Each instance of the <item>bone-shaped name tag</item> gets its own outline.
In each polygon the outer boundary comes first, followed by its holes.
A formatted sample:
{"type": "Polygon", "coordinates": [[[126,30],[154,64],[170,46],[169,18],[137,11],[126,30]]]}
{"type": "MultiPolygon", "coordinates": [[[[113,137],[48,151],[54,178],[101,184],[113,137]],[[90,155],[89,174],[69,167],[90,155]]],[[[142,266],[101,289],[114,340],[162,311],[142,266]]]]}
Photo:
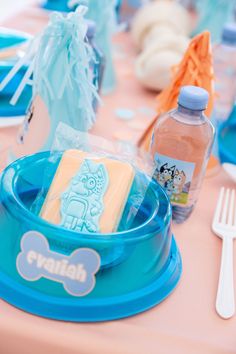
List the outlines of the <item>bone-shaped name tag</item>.
{"type": "Polygon", "coordinates": [[[41,233],[34,231],[29,231],[22,236],[21,245],[21,251],[17,257],[16,264],[18,272],[23,278],[29,281],[35,281],[43,277],[63,284],[64,288],[70,295],[77,296],[84,296],[90,293],[93,289],[96,283],[95,276],[100,267],[100,256],[94,250],[87,248],[81,248],[76,250],[69,256],[67,256],[51,251],[47,240],[41,233]]]}

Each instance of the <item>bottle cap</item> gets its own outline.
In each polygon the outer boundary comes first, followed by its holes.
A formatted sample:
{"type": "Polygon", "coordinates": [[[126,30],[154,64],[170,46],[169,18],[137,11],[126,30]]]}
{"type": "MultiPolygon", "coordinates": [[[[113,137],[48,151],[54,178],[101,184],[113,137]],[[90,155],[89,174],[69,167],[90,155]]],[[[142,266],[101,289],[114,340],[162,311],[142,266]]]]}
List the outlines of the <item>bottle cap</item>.
{"type": "Polygon", "coordinates": [[[87,32],[86,34],[88,39],[92,39],[95,35],[96,30],[96,26],[95,22],[91,20],[87,20],[88,27],[87,32]]]}
{"type": "Polygon", "coordinates": [[[222,42],[232,45],[236,45],[236,24],[234,23],[229,23],[224,26],[222,34],[222,42]]]}
{"type": "Polygon", "coordinates": [[[209,96],[208,92],[204,89],[196,86],[183,86],[180,91],[179,98],[178,96],[178,101],[179,105],[192,110],[202,110],[206,109],[208,102],[209,96]]]}

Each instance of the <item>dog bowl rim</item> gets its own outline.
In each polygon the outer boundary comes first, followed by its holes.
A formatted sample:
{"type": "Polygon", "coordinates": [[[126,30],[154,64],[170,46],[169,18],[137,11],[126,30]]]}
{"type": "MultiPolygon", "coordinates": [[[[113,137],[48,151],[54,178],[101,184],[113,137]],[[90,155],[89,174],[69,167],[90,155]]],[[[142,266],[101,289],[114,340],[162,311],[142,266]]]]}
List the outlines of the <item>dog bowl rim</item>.
{"type": "Polygon", "coordinates": [[[23,202],[21,200],[16,191],[16,184],[23,164],[23,168],[29,164],[34,162],[38,162],[48,157],[50,152],[41,152],[23,157],[15,161],[5,168],[1,176],[0,186],[1,194],[7,193],[8,198],[3,198],[2,203],[7,210],[13,215],[13,211],[8,209],[4,199],[11,199],[21,212],[17,219],[28,220],[30,221],[30,225],[35,224],[38,226],[34,229],[39,231],[39,228],[47,229],[48,239],[50,239],[50,229],[53,233],[57,232],[57,238],[78,242],[81,238],[87,241],[91,241],[99,240],[99,242],[121,241],[125,242],[142,240],[153,236],[153,233],[160,234],[164,228],[169,227],[172,214],[169,199],[164,190],[157,182],[152,182],[158,186],[158,191],[154,190],[153,186],[151,186],[152,193],[158,197],[159,193],[162,193],[166,200],[167,206],[165,216],[162,223],[152,223],[152,222],[158,214],[158,210],[154,209],[152,215],[142,224],[132,229],[119,232],[109,233],[104,234],[98,233],[93,233],[91,238],[91,234],[80,232],[80,233],[60,227],[60,226],[52,224],[44,220],[27,209],[23,202]],[[9,184],[8,176],[11,170],[15,172],[11,176],[11,181],[9,184]]]}

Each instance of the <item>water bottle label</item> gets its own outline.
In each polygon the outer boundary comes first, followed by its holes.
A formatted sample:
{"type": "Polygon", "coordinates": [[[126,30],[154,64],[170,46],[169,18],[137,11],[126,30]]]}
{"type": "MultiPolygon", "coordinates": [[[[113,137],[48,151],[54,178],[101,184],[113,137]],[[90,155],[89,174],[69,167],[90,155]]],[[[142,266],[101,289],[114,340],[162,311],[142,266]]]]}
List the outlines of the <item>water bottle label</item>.
{"type": "Polygon", "coordinates": [[[191,184],[195,167],[195,163],[174,159],[164,155],[159,154],[155,154],[155,158],[156,168],[154,174],[154,178],[165,190],[170,199],[173,204],[179,204],[184,205],[188,203],[189,192],[191,187],[191,184]]]}

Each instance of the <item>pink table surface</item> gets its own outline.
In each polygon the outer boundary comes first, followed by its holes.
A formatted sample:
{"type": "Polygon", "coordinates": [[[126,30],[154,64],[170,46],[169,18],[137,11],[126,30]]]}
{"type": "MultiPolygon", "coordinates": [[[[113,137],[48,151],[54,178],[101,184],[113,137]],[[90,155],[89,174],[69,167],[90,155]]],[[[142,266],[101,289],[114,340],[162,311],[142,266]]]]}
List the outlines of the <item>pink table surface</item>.
{"type": "MultiPolygon", "coordinates": [[[[151,310],[133,317],[117,321],[93,324],[78,324],[48,320],[25,313],[9,305],[3,301],[0,302],[0,353],[5,354],[37,354],[46,353],[69,354],[78,353],[115,354],[138,353],[157,354],[221,354],[236,353],[236,317],[229,320],[223,320],[215,313],[215,300],[220,263],[221,247],[221,241],[211,231],[211,223],[218,195],[219,189],[222,185],[229,187],[235,187],[221,169],[217,175],[205,179],[197,206],[191,218],[182,225],[174,225],[173,230],[182,255],[183,263],[183,275],[177,288],[166,300],[151,310]]],[[[94,131],[109,138],[123,138],[128,140],[135,141],[140,132],[132,126],[118,120],[113,110],[120,107],[128,107],[138,111],[135,120],[144,120],[137,108],[144,107],[155,108],[154,95],[146,93],[135,81],[133,75],[133,62],[134,50],[127,36],[122,36],[115,42],[124,48],[124,54],[117,56],[116,61],[118,68],[119,86],[113,95],[106,97],[94,131]]],[[[13,27],[31,32],[45,23],[45,14],[35,9],[31,9],[11,20],[8,24],[13,27]]],[[[12,143],[17,129],[5,129],[0,131],[0,137],[2,145],[12,143]]]]}

